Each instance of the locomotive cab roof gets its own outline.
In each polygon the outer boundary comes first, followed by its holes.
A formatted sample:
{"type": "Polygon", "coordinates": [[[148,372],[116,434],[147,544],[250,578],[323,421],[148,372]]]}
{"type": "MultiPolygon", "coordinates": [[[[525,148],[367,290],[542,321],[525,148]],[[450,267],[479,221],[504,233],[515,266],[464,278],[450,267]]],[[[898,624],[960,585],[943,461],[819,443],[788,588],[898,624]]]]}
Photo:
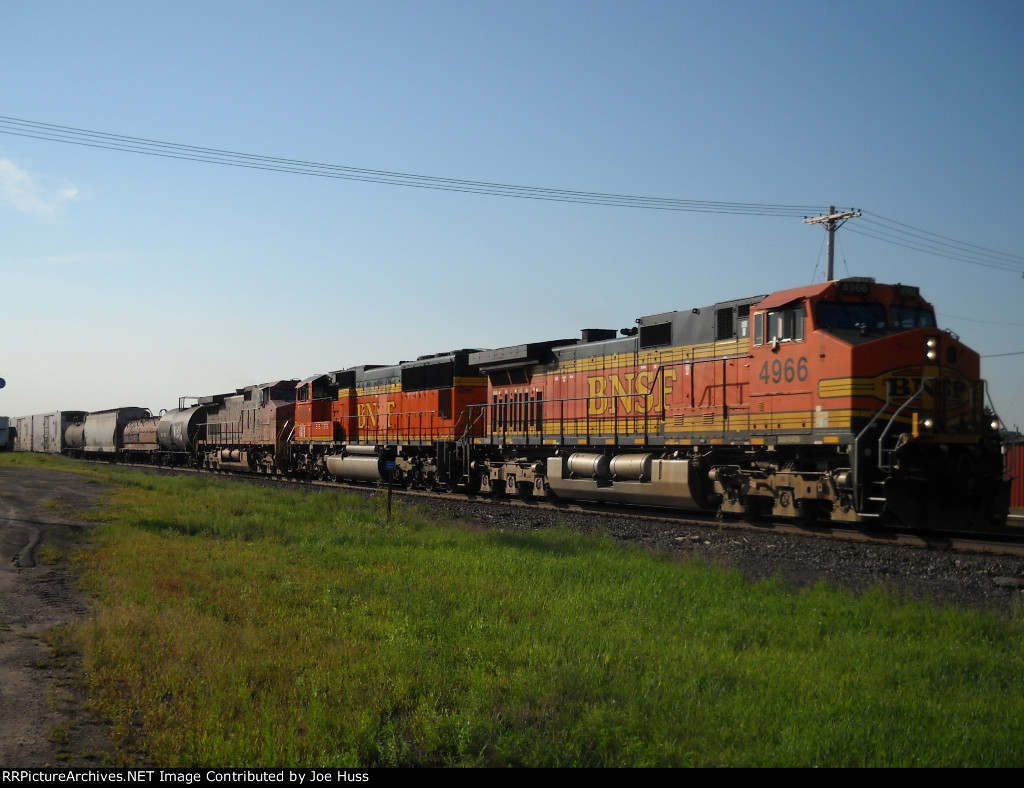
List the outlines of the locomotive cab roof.
{"type": "Polygon", "coordinates": [[[878,283],[870,277],[851,277],[782,291],[770,295],[754,306],[756,313],[779,312],[805,301],[811,306],[809,314],[815,327],[855,343],[864,341],[868,336],[902,331],[920,327],[935,328],[936,324],[933,308],[921,295],[918,287],[898,283],[894,284],[878,283]]]}

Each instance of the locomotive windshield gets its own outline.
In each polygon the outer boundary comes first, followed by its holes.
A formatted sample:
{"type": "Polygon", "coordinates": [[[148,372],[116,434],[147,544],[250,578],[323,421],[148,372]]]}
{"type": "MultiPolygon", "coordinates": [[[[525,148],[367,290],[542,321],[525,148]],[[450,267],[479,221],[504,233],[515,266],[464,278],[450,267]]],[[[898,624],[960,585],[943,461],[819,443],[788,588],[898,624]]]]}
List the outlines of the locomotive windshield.
{"type": "Polygon", "coordinates": [[[824,329],[866,329],[872,331],[890,329],[900,330],[924,327],[932,328],[936,326],[934,314],[930,307],[918,307],[895,304],[890,307],[888,316],[885,305],[875,302],[822,302],[817,305],[816,310],[817,324],[824,329]]]}
{"type": "Polygon", "coordinates": [[[912,307],[894,304],[891,308],[892,325],[896,328],[904,328],[908,329],[921,327],[932,328],[936,327],[935,315],[930,308],[912,307]]]}
{"type": "Polygon", "coordinates": [[[823,302],[817,305],[816,312],[817,324],[824,329],[863,328],[878,330],[887,328],[887,319],[885,307],[878,303],[823,302]]]}

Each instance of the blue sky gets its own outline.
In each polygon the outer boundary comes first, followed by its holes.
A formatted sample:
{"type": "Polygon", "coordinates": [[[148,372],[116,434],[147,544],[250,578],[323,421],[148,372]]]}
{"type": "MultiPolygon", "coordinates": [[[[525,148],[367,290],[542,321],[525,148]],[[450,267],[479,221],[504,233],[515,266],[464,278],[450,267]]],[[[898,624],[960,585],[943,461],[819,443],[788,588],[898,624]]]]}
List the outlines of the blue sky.
{"type": "MultiPolygon", "coordinates": [[[[856,207],[965,242],[1024,256],[1024,101],[1024,4],[1017,2],[334,2],[4,2],[0,47],[0,116],[261,155],[468,180],[697,200],[856,207]]],[[[635,317],[797,286],[824,279],[824,232],[795,218],[640,210],[465,194],[260,171],[102,150],[0,133],[0,264],[8,289],[0,414],[134,405],[170,409],[182,395],[202,395],[364,363],[389,363],[459,347],[492,347],[576,334],[580,328],[630,326],[635,317]]],[[[982,368],[1003,421],[1024,427],[1024,355],[1000,355],[1024,351],[1024,263],[1009,271],[943,259],[855,233],[856,219],[838,233],[837,273],[918,284],[948,326],[986,357],[982,368]]]]}

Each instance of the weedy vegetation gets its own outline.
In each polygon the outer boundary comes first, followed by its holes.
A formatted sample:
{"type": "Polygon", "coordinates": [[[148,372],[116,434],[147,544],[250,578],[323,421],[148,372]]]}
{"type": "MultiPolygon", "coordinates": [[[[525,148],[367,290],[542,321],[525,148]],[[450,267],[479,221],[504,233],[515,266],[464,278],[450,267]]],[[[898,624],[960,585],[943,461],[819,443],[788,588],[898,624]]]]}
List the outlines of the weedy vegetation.
{"type": "Polygon", "coordinates": [[[271,766],[1008,766],[1024,764],[1023,619],[900,601],[881,589],[855,595],[823,585],[796,591],[777,581],[750,583],[736,573],[647,553],[559,528],[528,533],[485,530],[457,522],[433,523],[425,514],[396,502],[390,525],[382,519],[380,501],[332,490],[272,490],[207,476],[164,477],[133,470],[95,470],[111,487],[106,521],[76,558],[98,611],[77,629],[92,706],[111,722],[119,745],[159,765],[271,766]]]}

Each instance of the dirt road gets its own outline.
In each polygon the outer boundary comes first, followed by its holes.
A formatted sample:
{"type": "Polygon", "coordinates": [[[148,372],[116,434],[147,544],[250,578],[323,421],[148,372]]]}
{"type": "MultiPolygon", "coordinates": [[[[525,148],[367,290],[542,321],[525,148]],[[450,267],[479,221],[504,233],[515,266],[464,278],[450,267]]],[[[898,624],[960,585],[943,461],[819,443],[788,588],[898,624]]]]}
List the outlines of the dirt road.
{"type": "Polygon", "coordinates": [[[103,729],[84,712],[82,696],[75,684],[78,659],[50,646],[42,637],[53,628],[86,618],[90,613],[87,600],[78,590],[67,559],[51,560],[48,556],[63,555],[87,525],[68,518],[98,502],[104,489],[86,477],[72,473],[18,468],[0,468],[0,763],[9,768],[109,764],[111,747],[103,729]]]}

